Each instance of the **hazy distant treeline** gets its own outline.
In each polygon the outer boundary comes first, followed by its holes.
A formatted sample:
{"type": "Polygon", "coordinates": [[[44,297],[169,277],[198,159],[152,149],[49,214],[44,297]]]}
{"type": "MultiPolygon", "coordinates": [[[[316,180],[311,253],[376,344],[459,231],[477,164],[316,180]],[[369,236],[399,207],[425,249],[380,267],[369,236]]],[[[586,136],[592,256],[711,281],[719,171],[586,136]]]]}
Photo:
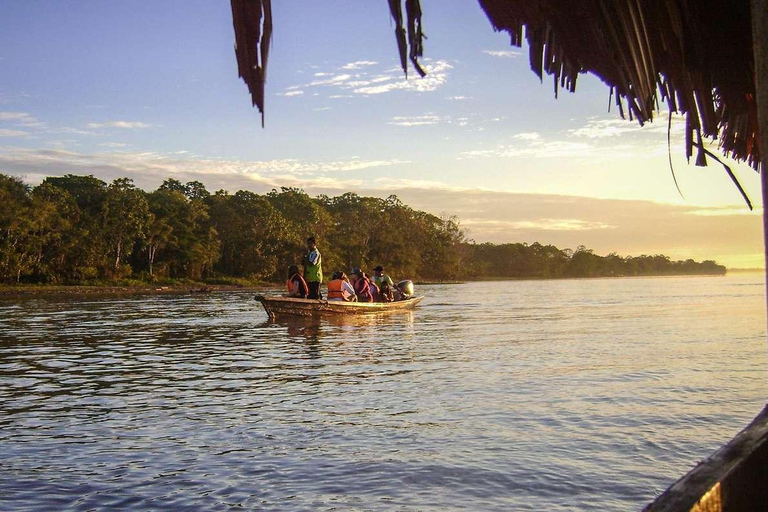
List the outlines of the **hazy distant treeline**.
{"type": "Polygon", "coordinates": [[[168,179],[156,190],[149,193],[135,187],[131,180],[123,177],[109,184],[92,176],[48,177],[37,187],[30,187],[17,178],[0,174],[0,281],[34,283],[76,283],[125,278],[151,280],[174,278],[199,280],[234,277],[273,281],[284,280],[287,266],[300,261],[307,235],[317,236],[326,271],[384,264],[391,276],[443,280],[491,277],[576,277],[632,275],[725,273],[725,268],[713,262],[674,262],[663,256],[621,257],[615,254],[602,257],[581,246],[575,251],[537,244],[477,244],[467,239],[456,218],[441,218],[406,206],[395,196],[382,199],[347,193],[337,197],[320,196],[313,199],[300,189],[286,188],[261,195],[244,190],[231,194],[223,189],[212,194],[200,183],[168,179]]]}

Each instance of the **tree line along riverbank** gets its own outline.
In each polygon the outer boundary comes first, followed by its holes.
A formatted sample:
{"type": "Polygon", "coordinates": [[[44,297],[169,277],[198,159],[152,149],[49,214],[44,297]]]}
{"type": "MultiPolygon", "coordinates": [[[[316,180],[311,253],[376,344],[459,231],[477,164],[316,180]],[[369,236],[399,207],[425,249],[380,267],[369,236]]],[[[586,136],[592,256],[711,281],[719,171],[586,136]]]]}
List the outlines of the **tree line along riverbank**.
{"type": "Polygon", "coordinates": [[[299,188],[283,188],[262,195],[247,191],[210,193],[199,181],[184,183],[171,178],[151,193],[137,188],[130,179],[120,178],[108,183],[92,176],[70,175],[48,178],[33,188],[16,177],[0,175],[0,284],[88,285],[111,286],[124,282],[135,285],[190,287],[188,283],[227,286],[252,286],[258,283],[283,282],[288,265],[299,262],[309,235],[317,237],[326,271],[383,265],[390,275],[431,282],[501,278],[543,278],[705,274],[725,274],[726,268],[713,261],[674,261],[663,255],[621,256],[615,253],[602,256],[581,245],[574,250],[536,243],[480,244],[468,239],[457,217],[440,217],[408,207],[394,195],[384,199],[347,193],[334,197],[311,197],[299,188]]]}

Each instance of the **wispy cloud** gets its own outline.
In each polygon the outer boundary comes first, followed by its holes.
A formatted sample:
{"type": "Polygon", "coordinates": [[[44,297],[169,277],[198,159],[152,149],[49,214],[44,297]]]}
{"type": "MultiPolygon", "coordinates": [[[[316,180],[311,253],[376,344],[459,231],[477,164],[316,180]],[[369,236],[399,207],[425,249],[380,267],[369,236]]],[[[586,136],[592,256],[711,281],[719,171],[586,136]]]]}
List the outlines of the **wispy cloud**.
{"type": "Polygon", "coordinates": [[[391,121],[387,124],[408,127],[413,126],[434,125],[437,124],[442,120],[440,116],[433,114],[426,114],[421,116],[399,116],[393,117],[391,121]]]}
{"type": "Polygon", "coordinates": [[[542,219],[513,221],[503,220],[479,220],[470,218],[462,222],[466,226],[472,228],[482,227],[484,229],[554,231],[580,231],[593,230],[616,229],[616,226],[600,221],[590,221],[579,219],[548,218],[542,219]]]}
{"type": "Polygon", "coordinates": [[[460,154],[460,158],[464,159],[469,158],[482,158],[495,157],[506,158],[519,157],[542,158],[565,158],[588,157],[593,156],[597,153],[597,149],[593,146],[586,143],[562,141],[553,141],[547,142],[536,139],[523,139],[523,143],[517,144],[501,145],[495,148],[484,150],[476,150],[464,152],[460,154]]]}
{"type": "Polygon", "coordinates": [[[4,129],[0,128],[0,137],[17,137],[28,136],[29,132],[18,130],[4,129]]]}
{"type": "Polygon", "coordinates": [[[348,97],[352,95],[375,95],[398,91],[430,92],[438,89],[447,82],[449,70],[453,67],[446,61],[427,61],[423,65],[428,74],[424,77],[404,76],[400,68],[380,69],[379,63],[371,61],[362,61],[345,64],[333,72],[322,71],[313,73],[313,80],[303,84],[291,85],[278,95],[287,97],[294,96],[310,90],[318,91],[324,89],[329,89],[335,92],[328,96],[332,98],[348,97]]]}
{"type": "Polygon", "coordinates": [[[56,128],[51,128],[46,130],[45,132],[51,134],[63,134],[80,135],[93,136],[98,134],[94,131],[84,130],[79,128],[69,127],[60,127],[56,128]]]}
{"type": "Polygon", "coordinates": [[[340,69],[351,70],[362,69],[366,67],[374,66],[379,62],[371,61],[358,61],[343,65],[340,69]]]}
{"type": "Polygon", "coordinates": [[[538,133],[532,132],[528,133],[523,133],[517,134],[512,137],[514,139],[529,141],[536,141],[541,140],[542,136],[538,133]]]}
{"type": "Polygon", "coordinates": [[[514,50],[498,51],[489,50],[485,50],[482,52],[493,57],[500,58],[514,58],[518,57],[522,55],[521,51],[514,50]]]}
{"type": "MultiPolygon", "coordinates": [[[[159,185],[159,181],[168,177],[190,180],[198,180],[226,188],[251,188],[254,184],[269,187],[294,186],[352,190],[363,185],[364,181],[356,178],[343,180],[336,177],[341,173],[349,173],[407,163],[401,160],[369,160],[354,157],[342,160],[320,161],[307,161],[295,159],[280,159],[260,161],[253,161],[198,158],[183,151],[168,153],[119,151],[87,154],[61,148],[51,149],[27,149],[15,147],[0,147],[0,168],[14,175],[35,176],[56,176],[70,173],[79,174],[92,174],[106,180],[111,180],[120,177],[130,177],[143,186],[152,187],[159,185]]],[[[104,143],[116,148],[115,143],[104,143]]]]}
{"type": "MultiPolygon", "coordinates": [[[[648,134],[657,134],[661,132],[665,133],[668,129],[669,113],[665,111],[657,114],[655,120],[642,126],[636,121],[632,121],[625,119],[615,118],[609,119],[592,117],[588,119],[585,125],[577,129],[568,130],[569,137],[596,139],[617,137],[627,135],[648,134]]],[[[685,126],[685,122],[683,116],[673,116],[672,121],[672,132],[673,136],[678,136],[682,134],[685,126]]]]}
{"type": "MultiPolygon", "coordinates": [[[[732,216],[736,215],[745,216],[754,215],[754,212],[749,210],[746,206],[737,208],[721,207],[714,207],[697,209],[688,212],[686,214],[707,217],[732,216]]],[[[754,210],[763,210],[759,207],[754,210]]]]}
{"type": "Polygon", "coordinates": [[[16,112],[0,111],[0,122],[7,123],[17,126],[32,127],[39,127],[44,125],[44,123],[40,122],[37,118],[28,113],[20,112],[16,112]]]}
{"type": "Polygon", "coordinates": [[[456,192],[466,191],[470,189],[465,187],[451,186],[439,181],[402,178],[381,177],[372,181],[378,190],[396,190],[403,189],[426,190],[434,190],[456,192]]]}
{"type": "Polygon", "coordinates": [[[139,129],[145,129],[151,127],[151,125],[147,123],[131,121],[108,121],[110,122],[94,123],[89,123],[85,126],[92,129],[107,128],[113,128],[130,130],[139,129]]]}

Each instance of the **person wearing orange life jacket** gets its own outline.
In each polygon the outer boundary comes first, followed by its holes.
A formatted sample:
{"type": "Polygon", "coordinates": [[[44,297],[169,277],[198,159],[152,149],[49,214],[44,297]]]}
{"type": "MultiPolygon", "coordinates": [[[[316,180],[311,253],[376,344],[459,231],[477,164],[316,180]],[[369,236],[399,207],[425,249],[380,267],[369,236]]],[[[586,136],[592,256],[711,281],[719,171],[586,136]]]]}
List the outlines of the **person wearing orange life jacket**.
{"type": "Polygon", "coordinates": [[[345,301],[356,301],[356,297],[354,289],[349,282],[345,273],[341,271],[336,271],[332,276],[331,282],[330,280],[327,286],[328,290],[328,294],[327,296],[328,300],[345,301]]]}
{"type": "Polygon", "coordinates": [[[288,297],[301,298],[306,298],[309,291],[308,285],[300,273],[297,265],[290,265],[288,272],[289,279],[286,281],[287,295],[288,297]]]}

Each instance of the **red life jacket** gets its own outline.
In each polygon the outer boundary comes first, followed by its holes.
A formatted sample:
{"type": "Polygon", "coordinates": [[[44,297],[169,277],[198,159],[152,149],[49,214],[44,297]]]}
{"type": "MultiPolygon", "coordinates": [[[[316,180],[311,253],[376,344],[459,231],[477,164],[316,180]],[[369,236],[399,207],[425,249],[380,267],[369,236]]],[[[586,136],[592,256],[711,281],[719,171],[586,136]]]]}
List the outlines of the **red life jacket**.
{"type": "Polygon", "coordinates": [[[360,277],[356,282],[354,287],[359,301],[366,302],[373,302],[373,297],[371,293],[370,286],[370,281],[366,278],[360,277]]]}
{"type": "Polygon", "coordinates": [[[328,290],[327,299],[345,299],[344,295],[342,292],[342,288],[343,280],[339,279],[334,279],[336,280],[329,281],[327,286],[328,290]]]}

